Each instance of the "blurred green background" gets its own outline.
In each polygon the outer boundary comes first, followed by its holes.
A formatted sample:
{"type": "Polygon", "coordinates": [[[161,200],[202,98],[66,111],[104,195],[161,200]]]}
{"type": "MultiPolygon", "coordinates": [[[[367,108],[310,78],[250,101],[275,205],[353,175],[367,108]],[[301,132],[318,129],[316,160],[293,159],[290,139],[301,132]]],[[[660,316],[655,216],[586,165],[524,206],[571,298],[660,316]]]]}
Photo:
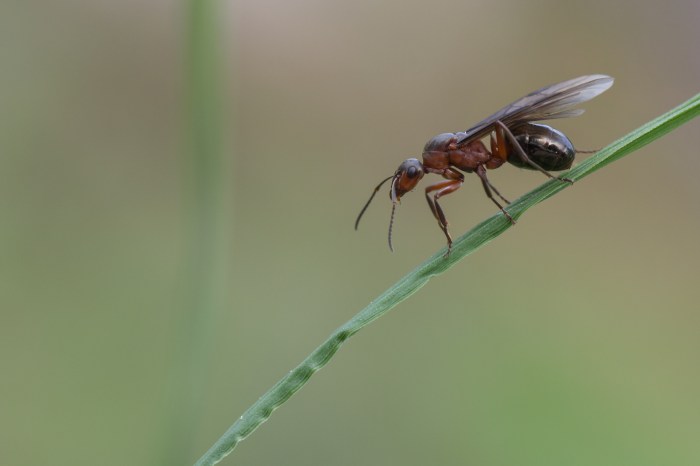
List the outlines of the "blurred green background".
{"type": "MultiPolygon", "coordinates": [[[[394,255],[385,246],[390,203],[384,190],[366,214],[359,232],[353,231],[354,218],[376,184],[408,157],[419,157],[424,143],[436,133],[465,129],[507,103],[539,87],[583,74],[604,73],[616,77],[614,88],[586,105],[585,116],[556,123],[580,148],[600,148],[700,91],[700,4],[693,0],[667,2],[553,1],[250,1],[213,3],[216,19],[205,29],[221,41],[210,57],[219,58],[218,88],[204,86],[218,105],[207,118],[197,113],[198,91],[192,91],[191,10],[184,2],[3,2],[0,6],[0,199],[2,222],[0,361],[0,463],[5,465],[192,464],[253,401],[371,299],[445,243],[419,191],[405,197],[394,226],[394,255]],[[197,137],[210,141],[211,159],[200,155],[197,137]]],[[[438,279],[351,340],[323,371],[221,464],[283,465],[687,465],[700,464],[700,340],[698,133],[700,122],[694,121],[527,212],[518,225],[438,279]]],[[[473,176],[461,190],[443,202],[456,237],[496,211],[473,176]]],[[[505,196],[515,198],[544,181],[541,175],[507,166],[490,175],[505,196]]]]}

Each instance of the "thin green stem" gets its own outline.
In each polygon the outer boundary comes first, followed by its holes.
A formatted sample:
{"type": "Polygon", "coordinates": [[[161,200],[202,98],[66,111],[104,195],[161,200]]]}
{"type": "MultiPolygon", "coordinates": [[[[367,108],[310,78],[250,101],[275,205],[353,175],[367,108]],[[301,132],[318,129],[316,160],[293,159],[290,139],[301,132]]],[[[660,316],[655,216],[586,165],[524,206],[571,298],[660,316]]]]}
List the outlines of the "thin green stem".
{"type": "MultiPolygon", "coordinates": [[[[501,212],[479,224],[454,242],[451,255],[445,258],[445,249],[438,252],[392,286],[346,323],[334,331],[327,340],[316,349],[299,365],[285,376],[246,411],[197,462],[196,466],[214,465],[233,450],[239,442],[247,437],[261,424],[269,418],[273,411],[287,400],[307,382],[311,376],[328,362],[345,341],[365,326],[383,315],[423,286],[433,277],[444,272],[457,262],[495,238],[512,226],[501,212]]],[[[700,114],[700,93],[680,106],[641,127],[603,149],[568,172],[566,176],[576,181],[580,180],[608,164],[640,148],[700,114]]],[[[509,205],[508,212],[517,219],[528,209],[568,187],[569,183],[551,179],[509,205]]]]}

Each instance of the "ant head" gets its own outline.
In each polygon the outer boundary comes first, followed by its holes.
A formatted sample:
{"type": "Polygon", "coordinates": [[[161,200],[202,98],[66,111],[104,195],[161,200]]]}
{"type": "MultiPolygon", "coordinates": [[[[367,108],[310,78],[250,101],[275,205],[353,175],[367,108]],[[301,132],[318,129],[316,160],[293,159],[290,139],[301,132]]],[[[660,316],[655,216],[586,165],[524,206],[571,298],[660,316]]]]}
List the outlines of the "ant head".
{"type": "Polygon", "coordinates": [[[355,229],[357,229],[361,218],[377,192],[385,182],[391,179],[390,199],[392,200],[392,209],[390,221],[388,238],[389,248],[393,251],[391,236],[396,205],[404,194],[414,189],[417,184],[422,178],[425,172],[420,161],[414,158],[411,158],[406,160],[399,166],[394,175],[386,178],[377,185],[369,199],[362,209],[355,222],[355,229]]]}
{"type": "Polygon", "coordinates": [[[390,197],[393,203],[396,204],[404,194],[414,189],[415,187],[424,175],[424,170],[420,160],[413,158],[411,158],[404,161],[398,168],[392,178],[390,197]]]}

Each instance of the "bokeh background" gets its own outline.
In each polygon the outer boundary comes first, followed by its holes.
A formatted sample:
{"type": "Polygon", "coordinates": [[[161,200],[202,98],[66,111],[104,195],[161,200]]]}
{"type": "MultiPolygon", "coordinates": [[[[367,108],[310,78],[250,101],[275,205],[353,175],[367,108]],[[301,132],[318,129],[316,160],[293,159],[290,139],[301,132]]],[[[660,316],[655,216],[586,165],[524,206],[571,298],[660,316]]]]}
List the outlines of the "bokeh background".
{"type": "MultiPolygon", "coordinates": [[[[383,190],[356,233],[352,222],[374,186],[436,133],[465,129],[505,104],[541,86],[584,74],[603,73],[616,77],[614,88],[586,105],[586,115],[557,123],[580,148],[600,148],[700,91],[700,4],[696,1],[369,1],[341,2],[316,0],[213,2],[215,20],[205,29],[221,42],[210,51],[220,71],[211,120],[193,112],[190,6],[180,2],[63,2],[3,2],[0,6],[0,198],[2,253],[0,264],[0,463],[7,465],[191,465],[250,404],[354,313],[444,244],[420,192],[406,196],[396,215],[394,255],[385,246],[390,204],[383,190]],[[192,140],[210,127],[212,158],[202,159],[192,140]]],[[[440,277],[347,343],[330,363],[221,464],[348,465],[700,465],[700,341],[698,121],[694,121],[527,212],[518,225],[440,277]]],[[[443,202],[456,236],[496,211],[470,176],[463,188],[443,202]]],[[[490,176],[506,197],[516,198],[544,181],[542,175],[506,166],[490,176]]]]}

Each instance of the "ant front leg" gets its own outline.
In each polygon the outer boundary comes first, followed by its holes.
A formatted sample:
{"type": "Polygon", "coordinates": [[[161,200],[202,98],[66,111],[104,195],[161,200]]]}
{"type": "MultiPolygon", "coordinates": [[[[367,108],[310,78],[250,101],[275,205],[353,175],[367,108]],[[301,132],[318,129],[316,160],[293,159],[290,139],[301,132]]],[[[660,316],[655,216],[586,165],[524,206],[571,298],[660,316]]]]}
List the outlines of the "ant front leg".
{"type": "Polygon", "coordinates": [[[496,120],[494,124],[496,126],[495,130],[496,134],[496,142],[495,147],[493,137],[491,140],[492,148],[492,152],[499,154],[499,157],[505,160],[507,159],[508,149],[505,140],[507,138],[518,155],[521,159],[521,160],[550,178],[555,179],[573,184],[573,179],[565,178],[553,175],[530,159],[522,148],[513,134],[505,124],[499,120],[496,120]]]}
{"type": "Polygon", "coordinates": [[[448,222],[440,205],[438,199],[443,196],[452,193],[461,187],[464,181],[464,175],[454,169],[448,168],[441,175],[448,180],[436,183],[425,188],[425,196],[431,210],[446,238],[448,249],[446,256],[450,253],[453,241],[447,227],[448,222]],[[437,191],[431,200],[430,192],[437,191]]]}

